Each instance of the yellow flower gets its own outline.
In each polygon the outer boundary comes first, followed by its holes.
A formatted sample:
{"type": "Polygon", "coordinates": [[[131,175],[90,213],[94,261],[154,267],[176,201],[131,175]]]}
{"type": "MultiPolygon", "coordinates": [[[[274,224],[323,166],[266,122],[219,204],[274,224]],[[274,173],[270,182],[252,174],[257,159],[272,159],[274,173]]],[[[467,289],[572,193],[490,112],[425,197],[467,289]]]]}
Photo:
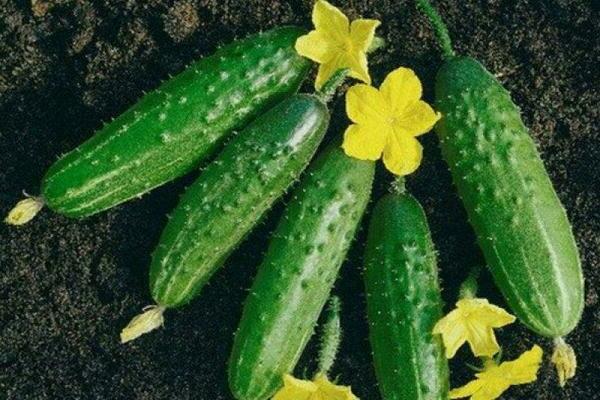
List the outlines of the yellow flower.
{"type": "Polygon", "coordinates": [[[290,375],[284,375],[284,387],[276,393],[272,400],[359,400],[352,392],[350,387],[346,386],[339,386],[330,382],[325,375],[318,374],[313,381],[309,381],[297,379],[290,375]]]}
{"type": "Polygon", "coordinates": [[[500,350],[494,334],[493,328],[499,328],[515,321],[515,317],[499,307],[490,304],[486,299],[471,298],[459,300],[456,304],[456,308],[435,324],[433,333],[442,335],[447,358],[452,358],[457,351],[467,341],[474,355],[491,357],[500,350]]]}
{"type": "Polygon", "coordinates": [[[377,160],[383,155],[383,161],[387,169],[397,175],[406,175],[415,171],[422,160],[422,147],[415,137],[428,132],[440,117],[427,103],[421,100],[422,92],[421,82],[410,68],[398,68],[387,75],[379,90],[364,84],[358,84],[349,89],[346,96],[346,108],[348,116],[354,124],[349,126],[344,135],[343,149],[347,155],[363,160],[377,160]]]}
{"type": "Polygon", "coordinates": [[[380,25],[380,21],[369,19],[357,19],[350,24],[348,18],[337,8],[323,0],[318,0],[313,9],[312,19],[315,29],[297,40],[295,47],[299,54],[320,64],[315,84],[317,90],[339,69],[348,68],[350,76],[367,83],[371,81],[368,71],[367,58],[366,53],[374,38],[375,29],[380,25]]]}
{"type": "Polygon", "coordinates": [[[539,346],[535,345],[531,350],[525,352],[516,360],[502,363],[498,365],[491,360],[489,360],[483,371],[476,374],[477,379],[470,382],[464,386],[450,391],[450,398],[453,399],[468,397],[472,400],[492,400],[497,398],[512,385],[518,385],[534,382],[537,378],[537,372],[542,360],[543,351],[539,346]]]}

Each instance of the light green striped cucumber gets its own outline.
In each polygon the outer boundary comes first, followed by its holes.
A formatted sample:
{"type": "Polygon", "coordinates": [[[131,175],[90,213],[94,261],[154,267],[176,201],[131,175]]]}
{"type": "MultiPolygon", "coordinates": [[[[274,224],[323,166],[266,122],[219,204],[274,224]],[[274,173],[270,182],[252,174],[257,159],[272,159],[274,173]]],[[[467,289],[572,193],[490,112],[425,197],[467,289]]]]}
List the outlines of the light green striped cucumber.
{"type": "Polygon", "coordinates": [[[443,155],[448,164],[457,188],[495,281],[511,308],[520,320],[535,332],[548,337],[557,338],[557,351],[566,346],[560,337],[572,331],[580,320],[584,302],[584,284],[578,251],[566,213],[557,196],[534,143],[522,121],[519,109],[512,101],[509,93],[481,64],[472,58],[455,56],[446,28],[439,16],[426,0],[418,1],[433,22],[445,54],[445,62],[438,73],[436,83],[436,106],[443,116],[436,127],[443,155]]]}
{"type": "Polygon", "coordinates": [[[198,166],[200,162],[210,156],[232,130],[242,127],[262,112],[296,91],[311,65],[296,53],[293,47],[296,39],[303,31],[294,27],[284,27],[251,36],[234,42],[220,49],[211,56],[201,59],[145,96],[129,109],[103,128],[87,141],[60,159],[50,167],[42,183],[42,199],[53,211],[72,217],[85,217],[112,207],[186,173],[198,166]]]}
{"type": "Polygon", "coordinates": [[[448,398],[449,383],[447,362],[440,337],[432,334],[434,325],[442,317],[442,306],[435,252],[425,214],[415,198],[404,192],[402,183],[396,192],[385,195],[374,208],[369,229],[365,259],[366,266],[365,278],[370,336],[376,375],[383,400],[443,400],[448,398]]]}
{"type": "Polygon", "coordinates": [[[328,148],[309,169],[295,191],[294,195],[273,235],[268,251],[251,288],[236,335],[229,364],[229,384],[234,397],[239,400],[268,400],[281,385],[284,374],[292,372],[304,348],[312,334],[318,318],[329,294],[369,199],[374,171],[374,163],[348,157],[337,146],[328,148]]]}

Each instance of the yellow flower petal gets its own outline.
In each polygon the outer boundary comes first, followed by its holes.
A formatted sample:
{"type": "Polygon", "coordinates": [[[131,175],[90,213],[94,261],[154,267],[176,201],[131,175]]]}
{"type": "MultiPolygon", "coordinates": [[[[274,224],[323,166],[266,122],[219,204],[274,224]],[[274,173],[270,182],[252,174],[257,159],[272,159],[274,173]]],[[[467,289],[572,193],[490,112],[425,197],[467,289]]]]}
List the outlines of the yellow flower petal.
{"type": "Polygon", "coordinates": [[[330,62],[335,55],[333,50],[331,42],[327,36],[321,31],[312,31],[298,38],[295,44],[296,51],[303,56],[321,64],[330,62]]]}
{"type": "Polygon", "coordinates": [[[398,117],[403,116],[406,108],[420,100],[422,93],[422,86],[420,81],[412,69],[401,67],[388,74],[385,79],[380,88],[383,95],[391,106],[393,115],[398,117]]]}
{"type": "Polygon", "coordinates": [[[467,313],[473,313],[472,315],[477,318],[478,321],[493,328],[499,328],[514,322],[517,319],[512,315],[502,308],[489,303],[488,299],[478,298],[474,298],[472,299],[461,299],[456,304],[459,309],[463,309],[467,313]]]}
{"type": "Polygon", "coordinates": [[[349,22],[347,17],[337,8],[326,1],[320,0],[315,3],[312,15],[313,24],[317,31],[320,31],[328,34],[334,40],[343,43],[346,39],[349,32],[349,22]]]}
{"type": "Polygon", "coordinates": [[[491,357],[499,351],[499,346],[494,335],[493,328],[499,328],[515,321],[515,317],[505,311],[501,308],[490,304],[486,299],[475,299],[462,299],[456,303],[456,308],[438,322],[434,327],[434,332],[442,335],[443,342],[446,347],[446,354],[447,358],[452,358],[455,354],[457,349],[466,341],[469,345],[474,355],[491,357]]]}
{"type": "Polygon", "coordinates": [[[441,334],[444,344],[446,357],[449,359],[453,358],[459,348],[466,342],[467,334],[462,319],[462,313],[455,309],[438,321],[434,327],[433,332],[435,334],[441,334]]]}
{"type": "Polygon", "coordinates": [[[455,399],[467,397],[471,396],[481,390],[484,384],[483,380],[476,379],[459,388],[452,389],[449,394],[450,399],[455,399]]]}
{"type": "Polygon", "coordinates": [[[326,63],[323,63],[319,65],[317,76],[315,80],[315,87],[318,91],[336,71],[343,68],[347,68],[343,59],[343,55],[335,55],[331,60],[326,63]]]}
{"type": "Polygon", "coordinates": [[[537,372],[541,363],[543,355],[543,351],[539,346],[535,345],[530,350],[525,352],[515,360],[502,363],[499,367],[498,374],[510,380],[511,385],[531,383],[537,379],[537,372]]]}
{"type": "Polygon", "coordinates": [[[388,170],[396,175],[402,176],[407,175],[415,171],[421,163],[423,149],[420,143],[414,138],[403,135],[392,134],[388,136],[388,140],[383,151],[383,160],[384,164],[388,170]]]}
{"type": "Polygon", "coordinates": [[[303,380],[297,379],[289,375],[284,375],[284,387],[276,393],[272,400],[359,400],[352,392],[350,386],[339,386],[332,383],[328,380],[326,376],[319,374],[312,382],[303,380]]]}
{"type": "Polygon", "coordinates": [[[352,124],[345,131],[342,147],[346,155],[363,160],[371,160],[375,161],[381,157],[386,141],[387,136],[391,133],[385,126],[381,127],[377,125],[364,125],[352,124]]]}
{"type": "Polygon", "coordinates": [[[430,131],[441,116],[440,114],[435,112],[426,102],[420,100],[406,107],[402,115],[397,117],[394,125],[395,129],[401,130],[406,132],[412,136],[418,136],[430,131]]]}
{"type": "Polygon", "coordinates": [[[386,124],[387,104],[377,89],[371,86],[363,84],[358,84],[351,87],[346,94],[346,112],[351,121],[358,123],[362,123],[371,125],[386,124]]]}
{"type": "Polygon", "coordinates": [[[362,52],[352,52],[345,55],[345,61],[343,66],[350,69],[349,76],[356,79],[360,80],[368,84],[371,84],[371,79],[368,70],[368,63],[366,53],[362,52]]]}
{"type": "Polygon", "coordinates": [[[311,400],[318,389],[317,385],[314,382],[297,379],[290,375],[284,375],[284,387],[276,393],[272,400],[311,400]]]}
{"type": "Polygon", "coordinates": [[[326,376],[322,375],[318,375],[315,379],[315,383],[318,387],[321,395],[320,399],[327,400],[359,400],[352,392],[350,387],[348,386],[335,385],[328,380],[326,376]]]}
{"type": "Polygon", "coordinates": [[[537,372],[542,360],[543,352],[541,348],[536,345],[530,350],[524,353],[517,360],[502,363],[498,366],[491,361],[486,367],[484,371],[476,374],[477,379],[470,382],[464,386],[450,391],[450,398],[454,399],[468,397],[470,396],[471,400],[492,400],[497,398],[512,385],[516,385],[530,383],[537,379],[537,372]]]}
{"type": "Polygon", "coordinates": [[[376,28],[380,25],[380,21],[371,19],[359,19],[352,22],[350,26],[350,36],[355,50],[366,52],[371,44],[375,36],[375,32],[376,28]]]}

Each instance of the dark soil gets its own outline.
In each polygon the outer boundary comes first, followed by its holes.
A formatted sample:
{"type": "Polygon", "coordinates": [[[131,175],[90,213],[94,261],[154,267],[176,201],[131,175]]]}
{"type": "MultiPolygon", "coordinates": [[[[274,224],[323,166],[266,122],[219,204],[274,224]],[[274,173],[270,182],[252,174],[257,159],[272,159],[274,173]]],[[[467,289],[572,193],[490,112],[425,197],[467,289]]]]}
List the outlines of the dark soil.
{"type": "MultiPolygon", "coordinates": [[[[19,229],[0,226],[0,399],[230,399],[226,382],[226,363],[241,306],[281,205],[269,217],[234,255],[199,298],[185,308],[167,313],[166,327],[125,346],[118,343],[119,330],[151,300],[147,288],[149,256],[180,190],[194,177],[187,177],[116,209],[82,221],[71,220],[44,210],[33,223],[19,229]]],[[[0,214],[4,215],[21,196],[22,189],[36,195],[41,176],[56,157],[74,147],[164,79],[233,38],[281,24],[310,25],[311,0],[281,1],[152,0],[146,1],[0,0],[0,214]]],[[[567,338],[579,355],[578,375],[561,391],[551,368],[546,361],[536,384],[509,389],[504,399],[600,399],[600,313],[598,288],[600,283],[600,147],[599,116],[600,3],[582,0],[449,0],[437,2],[449,25],[458,52],[478,58],[504,81],[521,108],[575,229],[587,280],[586,309],[579,327],[567,338]]],[[[424,203],[439,251],[445,299],[450,306],[470,266],[483,262],[437,146],[436,137],[432,133],[425,137],[425,164],[409,180],[409,188],[424,203]]],[[[370,58],[375,83],[380,83],[385,73],[402,64],[414,68],[423,80],[429,100],[440,60],[429,26],[410,1],[335,1],[352,16],[376,17],[384,22],[378,33],[387,40],[387,47],[370,58]]],[[[363,399],[378,399],[367,337],[361,269],[364,228],[351,252],[335,290],[343,299],[344,342],[334,373],[363,399]]],[[[509,359],[538,342],[550,355],[551,342],[514,323],[498,335],[509,359]]],[[[452,364],[454,386],[465,382],[472,374],[463,362],[474,362],[464,350],[452,364]]],[[[334,104],[334,121],[330,135],[339,135],[346,123],[340,98],[334,104]]],[[[482,294],[503,305],[501,298],[485,274],[482,294]]],[[[315,351],[312,345],[297,370],[309,373],[315,351]]],[[[385,189],[387,175],[381,172],[375,196],[385,189]]]]}

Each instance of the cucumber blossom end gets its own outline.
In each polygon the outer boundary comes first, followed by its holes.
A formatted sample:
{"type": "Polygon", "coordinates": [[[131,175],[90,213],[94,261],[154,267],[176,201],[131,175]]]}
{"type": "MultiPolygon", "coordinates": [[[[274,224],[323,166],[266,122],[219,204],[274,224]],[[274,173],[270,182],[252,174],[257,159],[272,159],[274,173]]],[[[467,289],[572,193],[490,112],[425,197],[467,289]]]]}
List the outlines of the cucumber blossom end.
{"type": "Polygon", "coordinates": [[[554,351],[551,358],[551,361],[554,365],[557,372],[560,387],[564,387],[567,381],[575,376],[577,365],[576,355],[573,349],[562,337],[554,338],[554,351]]]}
{"type": "Polygon", "coordinates": [[[152,306],[145,307],[143,313],[140,314],[134,317],[125,328],[121,331],[120,335],[121,343],[123,344],[133,340],[147,333],[164,325],[164,319],[163,314],[165,310],[165,306],[155,305],[150,305],[152,306]]]}
{"type": "Polygon", "coordinates": [[[23,225],[27,223],[33,219],[45,205],[45,201],[40,197],[29,197],[18,202],[10,211],[4,221],[6,224],[18,226],[19,225],[23,225]]]}

